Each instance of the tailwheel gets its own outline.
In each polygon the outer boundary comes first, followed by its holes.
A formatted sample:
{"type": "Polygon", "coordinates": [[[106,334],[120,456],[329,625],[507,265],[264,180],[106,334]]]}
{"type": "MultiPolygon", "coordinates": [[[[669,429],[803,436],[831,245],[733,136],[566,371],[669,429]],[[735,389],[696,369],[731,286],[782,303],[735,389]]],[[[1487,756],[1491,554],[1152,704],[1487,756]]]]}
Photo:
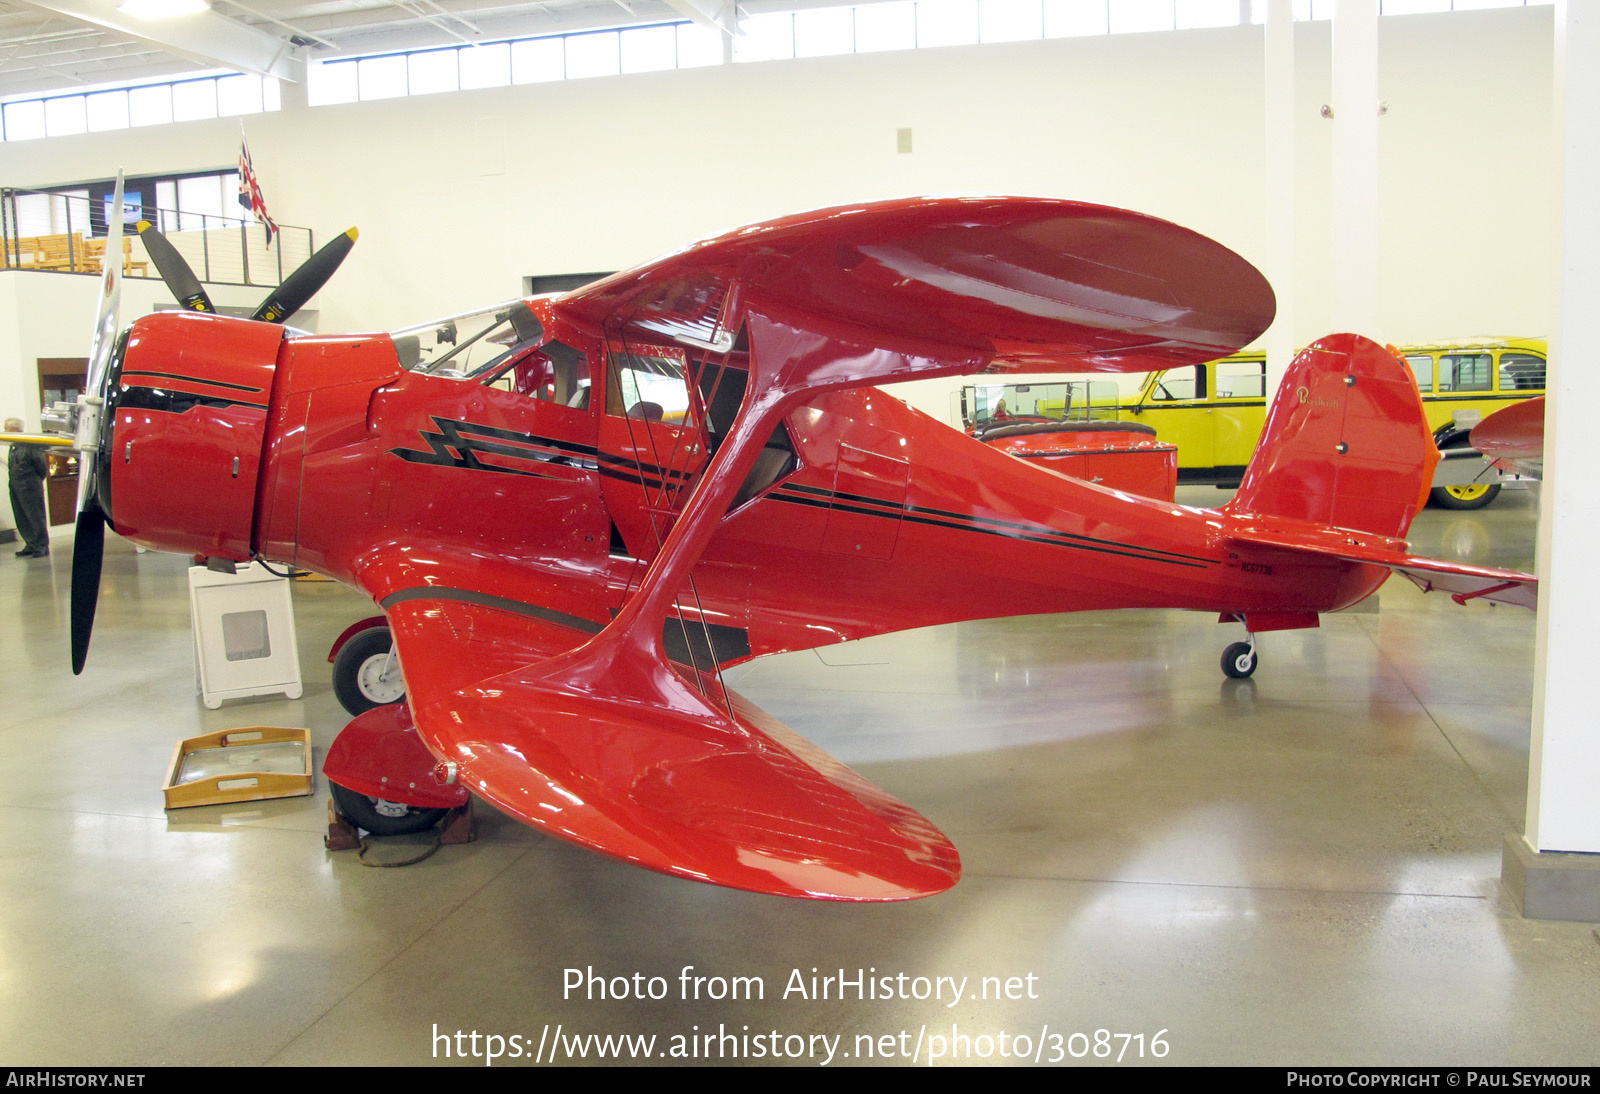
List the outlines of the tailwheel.
{"type": "Polygon", "coordinates": [[[1490,484],[1477,483],[1464,485],[1437,487],[1432,489],[1430,496],[1433,503],[1442,508],[1456,510],[1473,510],[1483,508],[1492,502],[1501,490],[1500,484],[1496,483],[1490,484]]]}
{"type": "Polygon", "coordinates": [[[1221,660],[1221,667],[1226,676],[1236,679],[1242,679],[1250,677],[1256,669],[1258,661],[1254,640],[1232,643],[1224,650],[1221,660]]]}
{"type": "Polygon", "coordinates": [[[329,785],[332,796],[339,811],[350,822],[376,836],[390,836],[410,834],[424,831],[437,825],[448,811],[443,808],[418,807],[363,795],[330,780],[329,785]]]}

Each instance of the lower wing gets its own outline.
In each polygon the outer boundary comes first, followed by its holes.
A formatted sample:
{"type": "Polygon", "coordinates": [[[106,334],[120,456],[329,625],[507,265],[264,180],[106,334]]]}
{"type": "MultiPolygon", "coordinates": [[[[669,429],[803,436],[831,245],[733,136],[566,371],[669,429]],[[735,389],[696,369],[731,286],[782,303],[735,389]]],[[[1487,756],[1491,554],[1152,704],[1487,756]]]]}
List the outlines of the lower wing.
{"type": "Polygon", "coordinates": [[[540,662],[585,640],[584,632],[508,607],[456,599],[443,589],[438,599],[413,598],[388,607],[389,620],[405,671],[414,725],[432,752],[457,766],[459,783],[498,807],[550,834],[650,869],[700,881],[777,895],[860,901],[907,899],[942,892],[960,879],[959,857],[947,838],[924,818],[715,681],[661,664],[658,671],[711,689],[709,714],[699,716],[623,694],[580,694],[539,678],[540,662]]]}

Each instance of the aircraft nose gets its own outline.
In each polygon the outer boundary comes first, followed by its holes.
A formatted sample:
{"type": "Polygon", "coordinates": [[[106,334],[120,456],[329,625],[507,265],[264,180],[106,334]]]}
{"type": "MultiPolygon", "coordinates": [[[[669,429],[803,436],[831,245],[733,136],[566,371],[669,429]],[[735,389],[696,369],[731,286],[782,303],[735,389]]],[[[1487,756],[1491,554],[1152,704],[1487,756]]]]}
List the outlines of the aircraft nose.
{"type": "Polygon", "coordinates": [[[102,422],[99,485],[101,505],[118,533],[155,549],[247,561],[252,555],[256,488],[283,327],[201,313],[186,312],[151,315],[133,325],[116,359],[102,422]]]}

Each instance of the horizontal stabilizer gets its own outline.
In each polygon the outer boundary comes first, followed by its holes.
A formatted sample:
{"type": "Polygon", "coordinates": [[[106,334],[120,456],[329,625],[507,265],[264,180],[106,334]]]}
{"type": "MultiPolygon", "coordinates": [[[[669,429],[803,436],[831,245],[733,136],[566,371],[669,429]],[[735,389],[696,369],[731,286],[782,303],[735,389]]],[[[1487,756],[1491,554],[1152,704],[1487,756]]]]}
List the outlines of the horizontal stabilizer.
{"type": "Polygon", "coordinates": [[[1265,548],[1385,567],[1408,578],[1425,592],[1438,591],[1448,592],[1459,604],[1476,598],[1534,609],[1537,596],[1537,579],[1532,575],[1516,571],[1447,562],[1408,554],[1387,537],[1363,534],[1335,528],[1308,528],[1302,529],[1229,528],[1227,542],[1238,547],[1265,548]]]}
{"type": "Polygon", "coordinates": [[[472,615],[472,629],[486,638],[500,623],[494,608],[454,605],[455,627],[419,600],[391,607],[390,620],[406,673],[417,730],[434,753],[458,765],[460,782],[495,806],[552,835],[641,866],[694,880],[776,895],[852,901],[906,900],[941,892],[959,881],[960,861],[954,846],[932,823],[730,692],[734,717],[708,719],[620,698],[570,694],[507,671],[462,688],[440,689],[427,664],[442,658],[461,663],[460,614],[472,615]]]}
{"type": "Polygon", "coordinates": [[[1510,406],[1495,412],[1472,428],[1469,438],[1473,447],[1509,472],[1541,478],[1545,428],[1545,396],[1539,396],[1510,406]]]}

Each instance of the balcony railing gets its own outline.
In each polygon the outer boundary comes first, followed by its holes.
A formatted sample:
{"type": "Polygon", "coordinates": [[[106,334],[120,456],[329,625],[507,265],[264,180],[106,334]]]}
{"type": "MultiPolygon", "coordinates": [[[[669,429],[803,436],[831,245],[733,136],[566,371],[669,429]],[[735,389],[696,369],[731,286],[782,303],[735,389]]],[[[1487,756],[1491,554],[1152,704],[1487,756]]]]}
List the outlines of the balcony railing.
{"type": "MultiPolygon", "coordinates": [[[[187,261],[203,283],[275,287],[314,251],[311,229],[282,225],[270,246],[261,222],[203,213],[127,205],[124,211],[123,274],[130,277],[160,278],[133,226],[139,219],[152,222],[187,261]]],[[[93,208],[87,194],[50,192],[0,188],[0,268],[63,273],[100,274],[105,259],[107,210],[93,208]]]]}

